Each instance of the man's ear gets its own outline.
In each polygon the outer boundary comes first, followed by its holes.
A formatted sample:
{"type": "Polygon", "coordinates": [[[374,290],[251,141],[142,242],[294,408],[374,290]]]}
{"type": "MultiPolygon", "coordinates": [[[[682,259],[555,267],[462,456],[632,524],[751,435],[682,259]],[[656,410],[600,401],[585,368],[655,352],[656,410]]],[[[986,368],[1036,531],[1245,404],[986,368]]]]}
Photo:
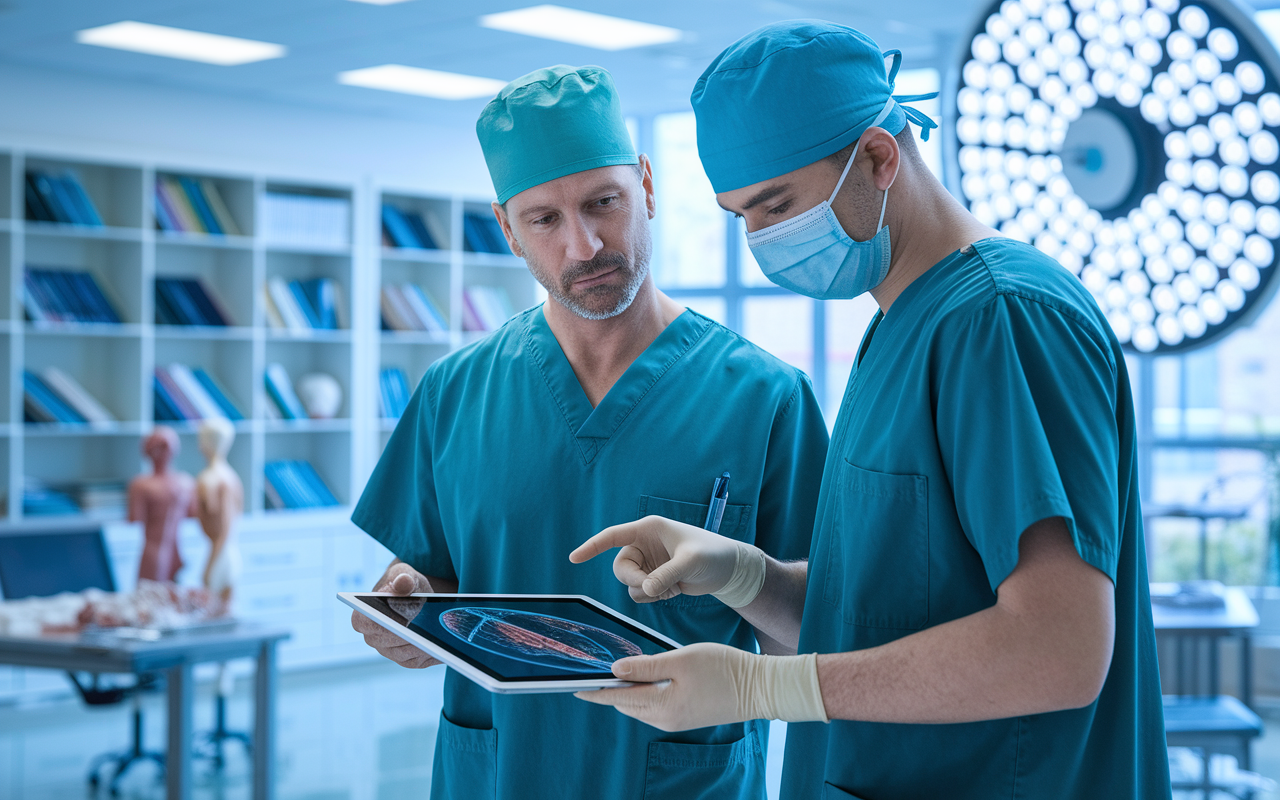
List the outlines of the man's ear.
{"type": "Polygon", "coordinates": [[[901,164],[901,154],[899,146],[895,138],[882,128],[876,127],[867,130],[863,135],[859,149],[858,161],[867,160],[863,169],[868,172],[875,187],[883,192],[893,184],[901,164]]]}
{"type": "Polygon", "coordinates": [[[656,197],[653,183],[652,168],[651,163],[646,154],[639,154],[639,165],[641,172],[640,181],[645,194],[647,212],[649,219],[653,219],[656,215],[656,197]]]}
{"type": "Polygon", "coordinates": [[[507,216],[505,208],[495,200],[490,204],[495,217],[513,254],[519,257],[523,258],[523,254],[515,237],[507,216]]]}

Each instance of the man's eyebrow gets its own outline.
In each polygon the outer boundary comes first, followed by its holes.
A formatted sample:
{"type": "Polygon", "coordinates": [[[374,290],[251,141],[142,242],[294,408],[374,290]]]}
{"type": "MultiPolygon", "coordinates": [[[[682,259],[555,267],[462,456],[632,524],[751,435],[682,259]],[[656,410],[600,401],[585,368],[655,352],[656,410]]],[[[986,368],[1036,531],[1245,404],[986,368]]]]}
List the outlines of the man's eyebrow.
{"type": "Polygon", "coordinates": [[[742,207],[743,211],[749,210],[759,204],[768,201],[790,189],[790,184],[781,184],[766,188],[749,199],[742,207]]]}
{"type": "Polygon", "coordinates": [[[614,181],[608,181],[593,188],[588,194],[593,197],[605,194],[621,192],[624,188],[622,184],[614,181]]]}

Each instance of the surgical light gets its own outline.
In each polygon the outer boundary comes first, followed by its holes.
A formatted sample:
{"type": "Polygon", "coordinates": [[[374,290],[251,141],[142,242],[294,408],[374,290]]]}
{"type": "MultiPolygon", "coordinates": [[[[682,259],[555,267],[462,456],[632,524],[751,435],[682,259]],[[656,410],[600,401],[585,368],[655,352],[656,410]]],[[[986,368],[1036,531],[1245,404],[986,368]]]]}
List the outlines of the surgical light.
{"type": "Polygon", "coordinates": [[[956,190],[979,219],[1008,235],[1031,243],[1076,275],[1095,297],[1123,345],[1140,353],[1179,351],[1204,345],[1260,309],[1278,286],[1275,243],[1280,234],[1280,56],[1247,16],[1228,0],[1001,0],[985,9],[962,60],[954,108],[956,190]]]}

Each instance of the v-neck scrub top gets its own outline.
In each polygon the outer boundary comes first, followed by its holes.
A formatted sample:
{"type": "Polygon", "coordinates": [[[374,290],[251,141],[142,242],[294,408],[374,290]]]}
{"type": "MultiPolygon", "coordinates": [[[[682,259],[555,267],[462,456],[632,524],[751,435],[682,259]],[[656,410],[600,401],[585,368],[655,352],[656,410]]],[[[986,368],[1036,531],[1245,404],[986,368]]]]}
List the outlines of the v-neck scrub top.
{"type": "Polygon", "coordinates": [[[997,588],[1017,565],[1019,536],[1033,523],[1051,517],[1064,518],[1080,557],[1114,582],[1116,623],[1113,659],[1099,698],[1085,708],[968,724],[918,725],[839,721],[788,725],[783,798],[889,800],[1169,798],[1170,785],[1136,474],[1134,412],[1123,353],[1103,314],[1076,278],[1037,250],[1009,240],[990,239],[949,256],[911,283],[884,315],[877,315],[866,335],[833,432],[812,546],[799,652],[835,653],[871,648],[993,606],[997,588]]]}
{"type": "MultiPolygon", "coordinates": [[[[730,496],[719,533],[755,544],[780,559],[807,557],[829,435],[807,377],[709,319],[687,310],[658,336],[593,409],[539,307],[519,315],[486,339],[437,361],[427,370],[354,511],[353,521],[422,574],[457,579],[461,592],[586,594],[685,644],[708,640],[754,650],[753,630],[736,612],[707,595],[637,605],[613,574],[608,555],[577,566],[568,562],[570,551],[603,528],[652,514],[702,526],[715,477],[731,472],[730,496]]],[[[566,694],[496,696],[449,671],[435,753],[431,798],[469,800],[492,798],[763,798],[767,724],[757,721],[670,734],[566,694]]]]}

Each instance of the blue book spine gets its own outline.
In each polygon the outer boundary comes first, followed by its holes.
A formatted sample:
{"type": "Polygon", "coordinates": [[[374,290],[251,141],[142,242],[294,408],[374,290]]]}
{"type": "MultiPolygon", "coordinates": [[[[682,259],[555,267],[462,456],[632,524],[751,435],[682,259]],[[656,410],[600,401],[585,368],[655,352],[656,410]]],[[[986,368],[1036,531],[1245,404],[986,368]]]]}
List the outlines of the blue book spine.
{"type": "Polygon", "coordinates": [[[73,273],[73,280],[86,305],[91,311],[91,315],[94,321],[110,323],[117,323],[121,322],[119,315],[107,300],[100,287],[90,273],[84,272],[73,273]]]}
{"type": "Polygon", "coordinates": [[[438,245],[427,228],[420,214],[416,212],[404,212],[402,215],[413,231],[424,249],[439,249],[438,245]]]}
{"type": "Polygon", "coordinates": [[[94,226],[103,226],[103,221],[95,206],[78,177],[73,173],[68,172],[60,179],[78,212],[83,224],[94,226]]]}
{"type": "Polygon", "coordinates": [[[70,223],[74,221],[70,210],[63,205],[63,201],[55,190],[54,184],[47,175],[41,172],[29,173],[28,178],[32,180],[39,195],[54,217],[54,221],[61,223],[70,223]]]}
{"type": "Polygon", "coordinates": [[[164,231],[171,232],[181,231],[181,227],[173,220],[161,199],[158,190],[153,193],[154,205],[154,212],[157,224],[160,229],[164,231]]]}
{"type": "Polygon", "coordinates": [[[510,254],[511,252],[501,228],[497,220],[490,216],[488,217],[481,217],[479,221],[486,234],[486,238],[489,245],[489,252],[497,254],[510,254]]]}
{"type": "Polygon", "coordinates": [[[388,204],[384,203],[381,208],[382,223],[389,237],[397,248],[420,248],[424,245],[417,240],[413,230],[402,214],[400,210],[388,204]]]}
{"type": "Polygon", "coordinates": [[[60,300],[47,283],[44,270],[27,269],[24,274],[24,285],[31,293],[35,301],[49,319],[53,321],[65,321],[69,319],[68,310],[61,304],[60,300]]]}
{"type": "Polygon", "coordinates": [[[28,174],[24,182],[24,186],[27,220],[45,222],[57,222],[56,218],[40,195],[36,188],[32,175],[28,174]]]}
{"type": "Polygon", "coordinates": [[[157,278],[157,292],[166,294],[168,302],[178,318],[181,325],[200,325],[205,324],[203,317],[196,303],[189,295],[181,281],[171,278],[157,278]]]}
{"type": "Polygon", "coordinates": [[[219,235],[224,233],[210,207],[202,189],[196,181],[189,177],[179,177],[178,179],[194,210],[200,218],[203,225],[209,233],[219,235]]]}
{"type": "Polygon", "coordinates": [[[84,214],[65,180],[55,176],[46,176],[52,192],[56,197],[73,224],[89,225],[88,219],[84,214]]]}
{"type": "Polygon", "coordinates": [[[465,213],[463,219],[464,247],[466,251],[481,253],[488,252],[487,239],[475,214],[465,213]]]}
{"type": "Polygon", "coordinates": [[[264,467],[265,477],[269,481],[285,507],[291,509],[300,507],[300,499],[290,482],[286,479],[284,466],[286,462],[268,462],[264,467]]]}
{"type": "Polygon", "coordinates": [[[315,506],[330,506],[339,505],[338,501],[309,462],[303,461],[295,462],[300,478],[308,487],[315,500],[315,506]]]}
{"type": "Polygon", "coordinates": [[[171,421],[180,422],[185,420],[180,411],[174,403],[167,390],[163,385],[158,377],[153,376],[154,411],[153,416],[156,422],[171,421]]]}
{"type": "Polygon", "coordinates": [[[167,287],[162,286],[162,279],[157,277],[155,291],[155,323],[161,325],[179,325],[184,324],[177,310],[173,307],[167,287]]]}
{"type": "Polygon", "coordinates": [[[295,280],[289,282],[289,287],[303,313],[309,326],[314,329],[321,328],[319,315],[317,310],[308,297],[301,281],[295,280]]]}
{"type": "Polygon", "coordinates": [[[215,380],[203,368],[196,368],[192,370],[195,377],[224,412],[228,418],[234,421],[244,420],[243,416],[215,380]]]}
{"type": "Polygon", "coordinates": [[[76,288],[69,272],[61,270],[49,270],[44,273],[45,283],[50,293],[56,295],[62,308],[66,309],[66,319],[77,322],[88,322],[93,321],[93,316],[91,311],[85,304],[76,288]]]}
{"type": "Polygon", "coordinates": [[[203,283],[200,279],[192,278],[190,279],[180,279],[180,283],[199,310],[203,325],[226,326],[230,324],[221,311],[208,294],[203,283]]]}
{"type": "Polygon", "coordinates": [[[23,370],[24,392],[46,409],[55,420],[62,423],[85,423],[86,419],[65,402],[36,375],[28,370],[23,370]]]}

